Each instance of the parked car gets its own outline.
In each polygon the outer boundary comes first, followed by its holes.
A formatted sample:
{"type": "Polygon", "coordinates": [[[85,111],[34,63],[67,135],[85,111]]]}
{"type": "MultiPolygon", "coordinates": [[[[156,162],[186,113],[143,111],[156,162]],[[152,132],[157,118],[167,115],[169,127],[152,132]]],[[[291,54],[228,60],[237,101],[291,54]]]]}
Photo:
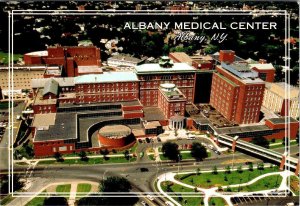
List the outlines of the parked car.
{"type": "Polygon", "coordinates": [[[149,143],[150,143],[150,139],[148,138],[146,138],[146,142],[149,143]]]}

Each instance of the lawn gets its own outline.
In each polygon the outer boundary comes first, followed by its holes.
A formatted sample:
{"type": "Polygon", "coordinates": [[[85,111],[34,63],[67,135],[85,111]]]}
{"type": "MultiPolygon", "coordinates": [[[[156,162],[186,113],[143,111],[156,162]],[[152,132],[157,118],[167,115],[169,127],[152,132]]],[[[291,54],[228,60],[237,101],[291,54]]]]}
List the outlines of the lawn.
{"type": "Polygon", "coordinates": [[[59,193],[69,193],[71,188],[71,184],[67,184],[63,185],[58,185],[56,188],[56,192],[59,193]]]}
{"type": "Polygon", "coordinates": [[[240,191],[245,192],[253,192],[257,191],[270,189],[274,189],[279,187],[282,180],[282,177],[279,175],[272,175],[263,178],[253,183],[253,184],[241,187],[240,188],[238,187],[230,188],[233,190],[231,191],[238,192],[240,191]]]}
{"type": "MultiPolygon", "coordinates": [[[[58,162],[55,160],[51,160],[41,161],[37,164],[100,164],[117,163],[125,163],[129,162],[129,160],[125,159],[122,155],[122,157],[111,157],[107,160],[105,160],[101,157],[102,158],[90,158],[86,161],[84,161],[80,159],[66,159],[62,162],[58,162]]],[[[137,158],[133,157],[131,158],[130,158],[130,162],[133,162],[137,160],[135,159],[137,158]]]]}
{"type": "Polygon", "coordinates": [[[43,192],[37,195],[37,197],[35,197],[24,206],[42,206],[45,204],[43,204],[45,199],[47,198],[45,197],[38,197],[41,196],[47,191],[44,190],[43,192]]]}
{"type": "MultiPolygon", "coordinates": [[[[0,51],[0,62],[3,61],[2,63],[7,65],[9,60],[8,57],[9,53],[7,53],[0,51]]],[[[23,57],[23,55],[21,54],[14,54],[13,57],[14,62],[17,61],[18,61],[18,59],[23,57]]]]}
{"type": "Polygon", "coordinates": [[[226,205],[226,201],[222,198],[220,197],[213,197],[209,199],[209,206],[222,206],[226,205]]]}
{"type": "Polygon", "coordinates": [[[295,193],[298,197],[300,193],[299,190],[299,178],[297,176],[293,175],[294,176],[290,176],[290,187],[294,194],[295,193]]]}
{"type": "Polygon", "coordinates": [[[219,172],[216,174],[212,174],[211,172],[205,173],[201,173],[198,175],[194,174],[196,173],[191,174],[177,175],[174,177],[178,180],[191,185],[200,187],[205,188],[209,188],[217,186],[222,186],[236,184],[244,183],[248,182],[257,177],[263,174],[269,173],[272,172],[276,172],[278,171],[278,167],[274,167],[272,168],[264,168],[263,170],[259,170],[255,169],[253,171],[245,170],[244,170],[240,173],[237,171],[232,171],[228,174],[224,172],[219,172]]]}
{"type": "MultiPolygon", "coordinates": [[[[161,186],[164,192],[173,192],[175,193],[174,195],[170,194],[169,195],[177,201],[183,205],[204,205],[203,200],[203,198],[202,197],[187,197],[190,195],[190,196],[194,196],[194,194],[184,194],[186,192],[194,192],[194,189],[189,188],[173,183],[169,181],[164,181],[166,182],[162,182],[161,186]],[[177,195],[175,198],[176,193],[177,195]]],[[[199,196],[202,194],[200,193],[199,193],[199,196]]]]}
{"type": "Polygon", "coordinates": [[[77,193],[86,193],[90,192],[92,185],[90,184],[85,183],[81,183],[77,185],[77,193]]]}

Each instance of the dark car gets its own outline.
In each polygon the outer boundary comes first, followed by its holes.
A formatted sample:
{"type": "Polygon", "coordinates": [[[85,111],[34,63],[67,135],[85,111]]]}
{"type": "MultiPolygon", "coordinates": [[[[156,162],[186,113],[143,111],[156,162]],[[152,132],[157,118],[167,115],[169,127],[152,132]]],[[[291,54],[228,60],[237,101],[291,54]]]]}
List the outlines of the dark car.
{"type": "Polygon", "coordinates": [[[254,164],[252,162],[248,161],[244,163],[247,165],[249,165],[254,164]]]}
{"type": "Polygon", "coordinates": [[[146,138],[146,142],[149,143],[150,143],[150,139],[148,138],[146,138]]]}
{"type": "Polygon", "coordinates": [[[161,140],[158,136],[157,138],[157,141],[160,142],[161,142],[161,140]]]}
{"type": "Polygon", "coordinates": [[[150,170],[147,168],[140,168],[140,171],[143,172],[148,172],[150,170]]]}
{"type": "Polygon", "coordinates": [[[143,143],[142,139],[138,139],[139,143],[143,143]]]}

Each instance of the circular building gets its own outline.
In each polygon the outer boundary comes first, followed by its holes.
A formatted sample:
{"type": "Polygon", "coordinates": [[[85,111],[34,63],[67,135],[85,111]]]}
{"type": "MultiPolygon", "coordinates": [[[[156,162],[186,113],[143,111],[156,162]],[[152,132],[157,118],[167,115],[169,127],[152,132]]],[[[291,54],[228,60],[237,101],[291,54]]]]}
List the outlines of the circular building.
{"type": "Polygon", "coordinates": [[[98,133],[98,138],[101,144],[101,145],[105,146],[116,147],[123,147],[130,143],[131,143],[134,138],[133,137],[132,131],[130,127],[123,125],[108,125],[101,128],[98,133]]]}

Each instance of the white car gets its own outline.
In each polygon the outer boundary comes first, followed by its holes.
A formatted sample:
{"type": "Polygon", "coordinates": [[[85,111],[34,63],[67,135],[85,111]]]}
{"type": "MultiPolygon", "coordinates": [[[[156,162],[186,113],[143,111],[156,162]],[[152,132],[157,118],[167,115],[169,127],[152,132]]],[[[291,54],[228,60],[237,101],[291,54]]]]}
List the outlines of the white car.
{"type": "Polygon", "coordinates": [[[152,202],[154,199],[155,198],[150,195],[147,195],[147,198],[151,200],[152,202]]]}
{"type": "Polygon", "coordinates": [[[140,203],[144,206],[148,206],[148,204],[144,201],[143,201],[140,203]]]}
{"type": "Polygon", "coordinates": [[[168,206],[175,206],[171,201],[167,201],[164,203],[168,206]]]}

